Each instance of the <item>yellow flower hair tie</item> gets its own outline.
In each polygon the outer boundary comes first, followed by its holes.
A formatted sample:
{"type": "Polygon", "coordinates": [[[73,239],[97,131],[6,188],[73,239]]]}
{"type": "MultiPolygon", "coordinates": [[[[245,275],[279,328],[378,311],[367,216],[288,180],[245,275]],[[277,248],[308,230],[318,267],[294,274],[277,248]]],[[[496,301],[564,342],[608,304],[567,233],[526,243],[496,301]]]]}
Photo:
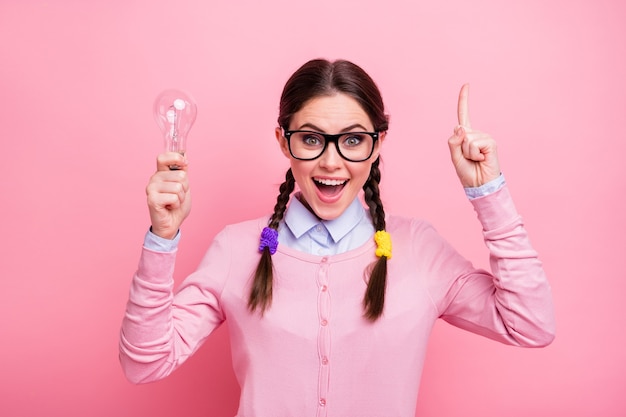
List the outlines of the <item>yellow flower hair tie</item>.
{"type": "Polygon", "coordinates": [[[392,255],[392,249],[391,238],[389,233],[385,231],[377,231],[374,236],[375,242],[377,243],[376,256],[380,257],[384,256],[388,259],[391,259],[392,255]]]}

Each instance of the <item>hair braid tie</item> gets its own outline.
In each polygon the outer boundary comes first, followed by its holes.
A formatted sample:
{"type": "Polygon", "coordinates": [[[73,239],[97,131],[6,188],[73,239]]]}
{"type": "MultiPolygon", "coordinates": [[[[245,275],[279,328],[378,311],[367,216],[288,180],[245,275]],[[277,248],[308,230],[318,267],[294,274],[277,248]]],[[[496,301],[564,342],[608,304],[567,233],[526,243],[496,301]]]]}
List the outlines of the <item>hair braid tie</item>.
{"type": "Polygon", "coordinates": [[[389,233],[385,231],[377,231],[374,236],[375,242],[377,243],[376,256],[381,257],[385,257],[390,260],[392,256],[392,249],[391,238],[389,233]]]}
{"type": "Polygon", "coordinates": [[[277,249],[278,243],[278,231],[269,227],[264,227],[261,234],[260,240],[259,251],[263,251],[267,247],[271,255],[274,255],[277,249]]]}

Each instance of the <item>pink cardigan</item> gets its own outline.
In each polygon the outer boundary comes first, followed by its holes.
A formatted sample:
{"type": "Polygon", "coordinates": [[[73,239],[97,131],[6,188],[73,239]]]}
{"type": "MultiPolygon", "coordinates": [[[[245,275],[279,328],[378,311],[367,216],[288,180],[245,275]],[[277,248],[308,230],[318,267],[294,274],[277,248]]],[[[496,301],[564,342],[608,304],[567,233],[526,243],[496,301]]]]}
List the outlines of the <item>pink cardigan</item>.
{"type": "Polygon", "coordinates": [[[429,334],[438,317],[464,329],[511,345],[539,347],[549,344],[554,338],[554,319],[550,287],[505,186],[496,193],[472,201],[484,230],[485,241],[490,251],[492,273],[476,269],[454,249],[425,221],[390,216],[386,224],[394,245],[390,262],[384,316],[374,324],[364,320],[361,303],[366,285],[363,272],[366,266],[375,261],[375,246],[373,241],[346,253],[324,257],[306,254],[281,246],[273,257],[276,272],[272,307],[262,316],[249,313],[247,307],[250,279],[258,261],[259,235],[268,218],[227,226],[214,240],[196,272],[189,276],[174,294],[172,275],[176,253],[158,253],[144,249],[131,288],[120,340],[120,361],[128,379],[136,383],[152,381],[165,377],[185,361],[223,320],[228,320],[235,374],[241,387],[240,405],[237,417],[408,417],[414,415],[418,390],[429,334]]]}

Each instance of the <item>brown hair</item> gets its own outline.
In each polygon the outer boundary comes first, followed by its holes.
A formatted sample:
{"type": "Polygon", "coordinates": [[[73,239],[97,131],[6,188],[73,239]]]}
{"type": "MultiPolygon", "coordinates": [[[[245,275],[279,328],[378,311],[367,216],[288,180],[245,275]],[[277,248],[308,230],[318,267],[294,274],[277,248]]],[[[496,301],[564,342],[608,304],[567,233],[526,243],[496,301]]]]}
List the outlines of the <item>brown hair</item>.
{"type": "MultiPolygon", "coordinates": [[[[280,101],[278,123],[283,129],[288,130],[291,119],[308,101],[316,97],[342,93],[350,96],[358,102],[371,120],[375,131],[383,132],[388,130],[388,117],[385,113],[382,97],[378,88],[369,75],[360,67],[346,60],[328,61],[321,58],[304,63],[288,80],[283,90],[280,101]]],[[[368,269],[369,275],[368,285],[363,299],[364,317],[375,322],[383,313],[387,271],[387,258],[382,256],[368,269]]],[[[273,266],[269,248],[265,246],[255,273],[247,305],[252,312],[258,308],[263,312],[271,305],[272,297],[273,266]]],[[[385,215],[380,197],[379,188],[380,177],[379,158],[372,165],[369,177],[363,186],[365,202],[368,206],[376,230],[385,230],[385,215]]],[[[290,168],[286,174],[285,181],[280,187],[274,211],[268,223],[268,227],[277,230],[295,186],[295,180],[290,168]]]]}

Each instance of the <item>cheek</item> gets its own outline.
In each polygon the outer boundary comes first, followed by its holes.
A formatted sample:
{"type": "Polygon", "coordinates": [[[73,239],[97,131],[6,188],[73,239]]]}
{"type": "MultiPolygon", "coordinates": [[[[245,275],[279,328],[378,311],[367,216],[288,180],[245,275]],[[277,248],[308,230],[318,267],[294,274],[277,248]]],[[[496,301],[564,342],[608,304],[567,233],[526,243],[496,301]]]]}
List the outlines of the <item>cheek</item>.
{"type": "Polygon", "coordinates": [[[295,179],[299,186],[302,186],[301,182],[305,181],[310,175],[311,170],[310,163],[307,163],[307,161],[301,161],[290,158],[290,163],[291,169],[295,179]]]}
{"type": "Polygon", "coordinates": [[[352,175],[352,180],[357,183],[361,187],[364,185],[368,178],[371,170],[371,163],[359,163],[359,165],[353,167],[351,171],[352,175]]]}

